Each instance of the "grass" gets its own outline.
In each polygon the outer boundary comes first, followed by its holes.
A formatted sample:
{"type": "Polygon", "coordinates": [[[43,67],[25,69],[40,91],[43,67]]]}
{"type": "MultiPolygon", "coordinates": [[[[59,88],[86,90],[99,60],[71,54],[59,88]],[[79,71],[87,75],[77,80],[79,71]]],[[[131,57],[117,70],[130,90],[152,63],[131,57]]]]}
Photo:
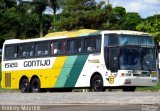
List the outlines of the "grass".
{"type": "MultiPolygon", "coordinates": [[[[152,91],[150,92],[155,91],[160,91],[160,83],[156,86],[152,86],[148,87],[144,86],[146,87],[138,87],[137,86],[136,91],[146,91],[147,92],[152,91]]],[[[76,92],[82,92],[84,90],[82,89],[74,89],[71,91],[76,92]]],[[[112,91],[111,92],[122,91],[122,89],[112,89],[112,91]]],[[[106,92],[110,92],[111,91],[108,89],[106,89],[106,92]]],[[[88,91],[88,90],[87,89],[87,91],[88,91]]]]}
{"type": "Polygon", "coordinates": [[[10,90],[8,89],[0,88],[0,94],[2,92],[6,92],[10,90]]]}
{"type": "Polygon", "coordinates": [[[160,91],[160,82],[157,86],[145,87],[138,87],[137,86],[136,91],[160,91]]]}

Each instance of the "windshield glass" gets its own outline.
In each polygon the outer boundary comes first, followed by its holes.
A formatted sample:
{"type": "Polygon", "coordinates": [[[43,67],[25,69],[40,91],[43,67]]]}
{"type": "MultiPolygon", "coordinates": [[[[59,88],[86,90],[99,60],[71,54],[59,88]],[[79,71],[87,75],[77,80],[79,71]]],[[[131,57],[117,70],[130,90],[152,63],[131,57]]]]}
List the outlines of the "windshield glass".
{"type": "Polygon", "coordinates": [[[156,61],[155,50],[155,46],[153,38],[151,36],[143,35],[133,35],[115,34],[105,34],[104,40],[105,54],[105,61],[107,68],[114,71],[115,72],[120,69],[121,70],[139,70],[152,71],[156,71],[156,61]],[[116,68],[114,67],[114,65],[118,68],[115,70],[112,70],[116,68]]]}
{"type": "Polygon", "coordinates": [[[146,36],[142,35],[129,35],[119,34],[121,35],[117,34],[105,34],[105,41],[104,39],[105,46],[119,46],[130,45],[134,45],[149,46],[155,46],[154,42],[153,37],[145,35],[146,36]]]}
{"type": "Polygon", "coordinates": [[[149,71],[154,71],[156,70],[155,51],[153,48],[134,48],[125,47],[121,48],[121,51],[119,59],[120,63],[120,69],[123,70],[142,70],[140,69],[144,70],[149,71]]]}
{"type": "Polygon", "coordinates": [[[156,70],[156,64],[155,57],[155,53],[154,49],[150,48],[143,48],[142,53],[142,66],[143,70],[150,70],[148,71],[156,70]]]}
{"type": "Polygon", "coordinates": [[[150,46],[154,46],[154,42],[151,36],[147,36],[133,35],[120,35],[119,37],[119,41],[121,45],[139,45],[150,46]]]}
{"type": "Polygon", "coordinates": [[[120,59],[119,57],[120,61],[120,69],[123,70],[140,70],[141,68],[140,59],[141,61],[140,50],[141,49],[135,48],[125,48],[121,49],[120,59]]]}

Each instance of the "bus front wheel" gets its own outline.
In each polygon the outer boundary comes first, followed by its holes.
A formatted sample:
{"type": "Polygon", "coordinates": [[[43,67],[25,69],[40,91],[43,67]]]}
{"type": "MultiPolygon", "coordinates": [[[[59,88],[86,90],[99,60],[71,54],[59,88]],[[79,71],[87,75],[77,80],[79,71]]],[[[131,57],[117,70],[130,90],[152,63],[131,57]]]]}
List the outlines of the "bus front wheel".
{"type": "Polygon", "coordinates": [[[103,86],[103,80],[101,76],[99,75],[95,75],[91,80],[91,89],[94,93],[95,92],[105,91],[105,88],[103,86]]]}
{"type": "Polygon", "coordinates": [[[20,88],[22,93],[28,93],[30,90],[30,84],[28,79],[23,79],[20,84],[20,88]]]}
{"type": "Polygon", "coordinates": [[[38,78],[34,78],[31,82],[31,92],[36,93],[40,92],[40,80],[38,78]]]}

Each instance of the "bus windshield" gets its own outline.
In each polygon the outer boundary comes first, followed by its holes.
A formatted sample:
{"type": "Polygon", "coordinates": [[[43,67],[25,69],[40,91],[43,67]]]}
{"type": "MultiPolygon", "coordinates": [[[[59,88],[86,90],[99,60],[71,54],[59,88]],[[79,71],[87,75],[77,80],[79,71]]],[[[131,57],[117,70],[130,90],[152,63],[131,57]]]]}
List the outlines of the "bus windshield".
{"type": "Polygon", "coordinates": [[[108,34],[110,35],[105,34],[105,45],[110,46],[119,46],[130,45],[134,45],[149,46],[155,46],[153,38],[150,36],[144,35],[146,36],[142,35],[128,35],[120,34],[122,35],[116,34],[108,34]]]}
{"type": "Polygon", "coordinates": [[[120,45],[144,45],[147,46],[145,45],[150,46],[154,46],[154,42],[151,36],[147,36],[133,35],[120,35],[119,37],[119,41],[120,45]]]}
{"type": "Polygon", "coordinates": [[[123,47],[125,48],[121,48],[121,52],[120,54],[119,61],[120,69],[123,70],[141,70],[152,71],[156,70],[155,52],[153,48],[133,48],[123,47]]]}
{"type": "Polygon", "coordinates": [[[104,39],[105,55],[105,61],[106,65],[112,72],[116,72],[118,70],[140,70],[151,71],[155,71],[156,69],[156,63],[155,48],[154,50],[155,45],[153,40],[151,36],[144,35],[146,36],[140,35],[127,35],[121,34],[123,35],[115,34],[106,34],[104,39]]]}
{"type": "Polygon", "coordinates": [[[141,65],[140,61],[141,61],[140,49],[138,48],[131,48],[125,47],[127,48],[121,48],[121,51],[119,59],[120,63],[119,61],[120,65],[120,69],[123,70],[140,70],[141,69],[141,65]]]}
{"type": "Polygon", "coordinates": [[[147,70],[151,71],[156,70],[156,59],[155,50],[152,48],[143,48],[142,52],[141,56],[142,54],[142,68],[143,70],[147,70]]]}

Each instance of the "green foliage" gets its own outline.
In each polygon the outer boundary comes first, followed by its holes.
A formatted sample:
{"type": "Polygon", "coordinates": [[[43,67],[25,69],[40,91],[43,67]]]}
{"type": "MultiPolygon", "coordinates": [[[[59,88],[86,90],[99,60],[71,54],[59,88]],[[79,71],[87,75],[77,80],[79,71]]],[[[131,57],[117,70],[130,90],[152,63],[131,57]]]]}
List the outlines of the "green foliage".
{"type": "Polygon", "coordinates": [[[160,83],[158,84],[156,85],[158,86],[146,87],[137,87],[136,90],[139,91],[160,91],[160,83]]]}
{"type": "Polygon", "coordinates": [[[136,29],[140,31],[147,32],[153,35],[156,42],[160,42],[160,15],[153,15],[155,16],[151,16],[142,21],[138,24],[137,23],[136,29]]]}
{"type": "Polygon", "coordinates": [[[125,8],[117,6],[117,8],[116,6],[113,10],[115,15],[116,13],[116,15],[120,20],[126,13],[126,12],[125,8]]]}
{"type": "Polygon", "coordinates": [[[157,42],[160,41],[160,15],[151,16],[145,19],[141,18],[138,13],[126,12],[125,8],[121,7],[115,7],[113,8],[111,4],[107,5],[102,1],[98,3],[94,0],[34,0],[30,1],[16,0],[0,0],[0,43],[3,43],[4,40],[9,39],[17,38],[18,39],[28,38],[39,37],[39,35],[43,36],[49,32],[57,31],[70,30],[82,29],[83,28],[89,29],[108,30],[136,30],[151,33],[154,37],[157,42]],[[48,15],[44,14],[45,7],[51,7],[53,10],[53,15],[48,15]],[[55,13],[61,8],[61,13],[57,14],[55,13]]]}
{"type": "Polygon", "coordinates": [[[120,19],[119,24],[121,27],[121,29],[126,30],[136,30],[136,26],[141,20],[141,18],[138,13],[128,13],[130,12],[127,13],[120,19]]]}
{"type": "Polygon", "coordinates": [[[0,31],[1,29],[0,36],[0,42],[3,41],[5,40],[3,39],[15,39],[13,38],[20,39],[18,38],[22,39],[27,38],[39,37],[40,27],[45,35],[46,34],[50,23],[51,23],[51,16],[45,15],[43,14],[40,19],[39,14],[41,12],[37,12],[35,7],[37,7],[31,2],[21,2],[24,0],[19,0],[19,2],[17,5],[16,0],[1,0],[0,3],[1,4],[0,7],[1,8],[0,13],[0,31]],[[41,28],[40,26],[41,23],[41,28]],[[42,18],[43,17],[45,18],[42,18]]]}
{"type": "Polygon", "coordinates": [[[95,18],[91,18],[94,17],[98,14],[96,13],[92,13],[95,12],[96,8],[96,2],[93,0],[76,0],[76,2],[72,0],[64,0],[63,9],[62,13],[60,15],[60,19],[58,21],[54,22],[53,21],[53,26],[57,27],[56,28],[56,30],[73,30],[81,28],[86,28],[84,27],[90,28],[93,26],[88,25],[86,21],[91,22],[89,21],[93,21],[91,20],[95,18]]]}
{"type": "Polygon", "coordinates": [[[64,0],[63,10],[61,14],[59,15],[60,17],[60,19],[55,22],[52,22],[52,25],[55,26],[57,31],[66,30],[72,30],[84,28],[89,28],[93,29],[106,30],[123,29],[130,30],[136,30],[136,25],[141,21],[141,17],[136,13],[126,13],[126,12],[125,8],[121,7],[117,7],[113,8],[112,5],[105,5],[104,2],[96,3],[95,0],[79,0],[75,2],[76,1],[70,0],[64,0]]]}

